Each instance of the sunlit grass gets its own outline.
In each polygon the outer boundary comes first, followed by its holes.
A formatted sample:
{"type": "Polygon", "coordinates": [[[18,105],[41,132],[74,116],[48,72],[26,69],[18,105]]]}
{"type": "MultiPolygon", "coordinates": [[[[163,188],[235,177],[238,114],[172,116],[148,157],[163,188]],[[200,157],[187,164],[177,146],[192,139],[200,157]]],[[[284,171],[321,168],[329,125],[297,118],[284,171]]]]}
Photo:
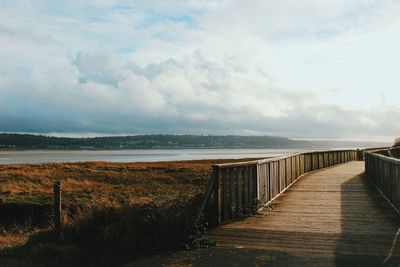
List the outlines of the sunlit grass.
{"type": "Polygon", "coordinates": [[[73,250],[81,254],[81,245],[85,244],[85,249],[96,247],[97,252],[105,248],[109,251],[129,251],[133,249],[135,253],[168,247],[172,248],[195,238],[201,229],[193,228],[193,216],[211,175],[211,164],[224,162],[228,160],[201,160],[195,161],[161,162],[155,163],[109,163],[101,162],[79,163],[16,164],[8,165],[0,165],[0,198],[3,204],[11,205],[8,215],[29,219],[29,214],[16,214],[19,206],[45,206],[50,216],[42,218],[44,222],[39,227],[29,225],[24,221],[16,223],[21,231],[10,228],[1,232],[0,254],[9,255],[5,258],[7,264],[14,260],[20,261],[41,259],[42,250],[51,249],[55,258],[47,257],[48,261],[64,258],[73,250]],[[63,210],[63,243],[51,245],[51,206],[53,199],[53,182],[61,179],[63,210]]]}

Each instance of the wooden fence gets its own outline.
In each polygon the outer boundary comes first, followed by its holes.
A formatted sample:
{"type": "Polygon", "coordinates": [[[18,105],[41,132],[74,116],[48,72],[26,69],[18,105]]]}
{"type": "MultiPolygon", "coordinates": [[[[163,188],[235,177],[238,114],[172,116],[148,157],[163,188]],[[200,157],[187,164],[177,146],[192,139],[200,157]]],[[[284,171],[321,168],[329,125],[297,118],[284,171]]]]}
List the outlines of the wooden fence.
{"type": "Polygon", "coordinates": [[[234,220],[253,213],[263,206],[267,205],[294,182],[305,173],[343,163],[350,161],[357,160],[358,156],[357,150],[331,150],[327,151],[317,151],[301,153],[275,158],[244,162],[213,165],[213,173],[211,181],[206,193],[201,209],[208,203],[209,219],[214,226],[234,220]]]}
{"type": "Polygon", "coordinates": [[[397,210],[400,210],[400,159],[392,157],[391,156],[400,152],[400,148],[394,148],[390,149],[382,149],[364,153],[365,157],[365,171],[367,176],[376,186],[381,192],[393,205],[397,210]]]}

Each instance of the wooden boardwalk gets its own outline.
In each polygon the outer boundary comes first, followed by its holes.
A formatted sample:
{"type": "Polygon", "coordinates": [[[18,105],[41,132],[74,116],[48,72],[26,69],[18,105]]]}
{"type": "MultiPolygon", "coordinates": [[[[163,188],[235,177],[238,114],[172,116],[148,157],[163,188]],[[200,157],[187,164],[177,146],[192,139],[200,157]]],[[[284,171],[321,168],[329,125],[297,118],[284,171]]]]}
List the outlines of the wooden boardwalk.
{"type": "Polygon", "coordinates": [[[273,202],[271,209],[263,211],[258,215],[218,227],[212,230],[210,234],[217,243],[217,248],[224,249],[251,249],[293,254],[306,258],[322,255],[333,260],[333,265],[344,265],[350,259],[356,260],[352,263],[360,263],[357,259],[374,266],[383,264],[393,266],[400,266],[400,245],[398,241],[399,237],[400,217],[364,175],[364,162],[358,161],[354,161],[307,174],[299,180],[273,202]]]}

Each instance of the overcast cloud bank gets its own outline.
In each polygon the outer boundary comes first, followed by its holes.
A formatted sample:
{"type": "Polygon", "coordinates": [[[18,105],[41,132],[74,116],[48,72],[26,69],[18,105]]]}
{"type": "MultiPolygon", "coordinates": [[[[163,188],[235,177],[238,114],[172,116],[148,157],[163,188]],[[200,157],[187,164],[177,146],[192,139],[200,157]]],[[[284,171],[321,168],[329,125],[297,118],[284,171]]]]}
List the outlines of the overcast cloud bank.
{"type": "Polygon", "coordinates": [[[205,134],[264,134],[300,138],[391,140],[400,130],[400,107],[396,104],[400,96],[398,71],[400,62],[400,20],[397,15],[400,10],[400,3],[393,1],[310,1],[284,1],[173,1],[139,1],[132,2],[98,0],[94,1],[69,1],[62,4],[51,1],[1,1],[0,6],[2,17],[0,24],[0,131],[8,132],[130,134],[156,133],[205,134]]]}

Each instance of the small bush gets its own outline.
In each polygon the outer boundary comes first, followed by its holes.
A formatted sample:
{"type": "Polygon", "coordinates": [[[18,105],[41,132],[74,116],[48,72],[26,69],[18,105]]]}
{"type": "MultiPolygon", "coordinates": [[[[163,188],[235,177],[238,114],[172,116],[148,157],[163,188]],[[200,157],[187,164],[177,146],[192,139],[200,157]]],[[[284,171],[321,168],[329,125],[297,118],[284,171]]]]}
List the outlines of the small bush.
{"type": "Polygon", "coordinates": [[[394,143],[393,147],[400,147],[400,138],[396,138],[394,141],[394,143]]]}

